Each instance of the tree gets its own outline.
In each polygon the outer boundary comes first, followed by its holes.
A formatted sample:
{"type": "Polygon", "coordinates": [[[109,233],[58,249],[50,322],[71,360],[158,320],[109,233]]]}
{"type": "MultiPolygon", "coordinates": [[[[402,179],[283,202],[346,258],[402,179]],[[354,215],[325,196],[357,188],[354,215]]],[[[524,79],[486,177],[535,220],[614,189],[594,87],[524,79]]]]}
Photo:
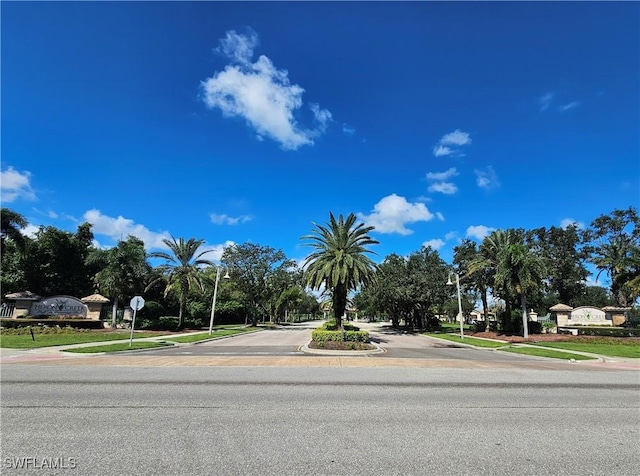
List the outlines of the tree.
{"type": "Polygon", "coordinates": [[[496,282],[499,288],[507,290],[509,294],[515,294],[520,296],[522,315],[523,335],[526,340],[528,337],[528,317],[526,299],[527,293],[532,291],[541,285],[544,273],[544,268],[540,259],[532,253],[529,247],[523,243],[512,243],[500,251],[499,256],[499,261],[496,273],[496,282]]]}
{"type": "Polygon", "coordinates": [[[24,250],[25,238],[21,231],[21,229],[25,228],[28,224],[27,220],[20,214],[10,209],[2,207],[0,210],[0,235],[1,253],[4,254],[5,250],[5,240],[10,240],[15,243],[16,247],[20,250],[24,250]]]}
{"type": "Polygon", "coordinates": [[[575,306],[576,300],[584,294],[588,272],[584,264],[586,255],[580,247],[582,242],[576,226],[572,225],[565,228],[553,227],[547,229],[543,227],[531,231],[532,244],[543,259],[546,266],[550,294],[547,301],[554,299],[552,305],[560,302],[568,305],[575,306]]]}
{"type": "Polygon", "coordinates": [[[367,227],[362,223],[356,225],[356,217],[352,212],[345,220],[341,214],[337,219],[330,212],[330,222],[324,226],[313,223],[314,227],[311,235],[302,236],[302,240],[309,240],[305,245],[316,249],[313,253],[307,257],[303,266],[306,284],[315,290],[319,290],[322,286],[331,293],[336,324],[341,325],[347,304],[348,293],[357,289],[361,284],[365,284],[375,279],[376,264],[365,254],[373,252],[365,247],[379,243],[367,234],[375,228],[367,227]]]}
{"type": "Polygon", "coordinates": [[[151,281],[145,290],[147,290],[161,282],[167,283],[164,290],[165,297],[170,293],[177,294],[179,302],[179,316],[178,328],[182,329],[184,325],[184,314],[189,291],[193,288],[204,290],[203,275],[200,271],[200,266],[213,266],[213,262],[201,258],[211,250],[201,251],[199,249],[205,241],[191,238],[186,241],[182,237],[177,240],[171,236],[171,239],[163,239],[163,243],[169,248],[170,253],[161,251],[149,253],[149,258],[156,258],[166,261],[157,267],[160,275],[151,281]]]}
{"type": "Polygon", "coordinates": [[[618,305],[629,306],[638,298],[640,289],[637,280],[640,276],[640,219],[634,206],[624,210],[616,209],[608,215],[602,215],[594,220],[582,236],[587,244],[586,249],[590,254],[590,259],[599,271],[597,277],[604,271],[609,275],[611,282],[611,292],[618,305]]]}
{"type": "Polygon", "coordinates": [[[469,284],[471,288],[479,293],[483,308],[484,322],[485,330],[489,323],[488,294],[488,290],[492,282],[494,271],[491,267],[491,261],[483,255],[477,247],[475,242],[467,239],[464,239],[459,246],[454,247],[454,255],[453,264],[457,267],[457,271],[469,284]]]}
{"type": "Polygon", "coordinates": [[[56,294],[66,294],[80,297],[93,292],[92,278],[98,270],[86,261],[93,246],[93,236],[90,223],[84,223],[78,227],[76,233],[63,231],[51,226],[47,227],[42,227],[37,231],[33,240],[27,240],[24,253],[24,259],[20,262],[23,268],[25,288],[44,297],[56,294]]]}
{"type": "Polygon", "coordinates": [[[113,300],[112,315],[112,327],[116,327],[116,317],[119,301],[132,297],[144,290],[145,281],[150,271],[150,267],[146,260],[146,254],[143,241],[133,236],[129,236],[126,241],[119,241],[116,247],[106,250],[97,250],[89,255],[89,262],[98,262],[101,270],[96,273],[94,280],[100,292],[113,300]]]}
{"type": "Polygon", "coordinates": [[[243,293],[245,309],[249,314],[253,326],[256,326],[260,315],[265,316],[269,314],[270,307],[269,302],[274,302],[273,297],[277,298],[279,294],[295,282],[294,278],[296,266],[292,260],[288,260],[282,250],[276,250],[271,247],[248,243],[240,245],[235,245],[225,248],[221,261],[227,268],[234,284],[243,293]]]}
{"type": "Polygon", "coordinates": [[[438,252],[427,246],[422,248],[419,252],[411,253],[406,263],[408,282],[407,290],[411,305],[411,315],[407,325],[420,329],[432,326],[437,311],[442,309],[448,297],[449,293],[446,287],[448,268],[446,264],[440,257],[438,252]]]}

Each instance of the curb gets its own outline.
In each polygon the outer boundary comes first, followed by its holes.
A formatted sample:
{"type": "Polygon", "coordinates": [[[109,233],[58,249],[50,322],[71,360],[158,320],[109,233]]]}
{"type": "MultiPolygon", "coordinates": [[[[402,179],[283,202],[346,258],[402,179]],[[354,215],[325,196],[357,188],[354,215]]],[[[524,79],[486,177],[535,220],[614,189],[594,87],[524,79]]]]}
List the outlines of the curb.
{"type": "Polygon", "coordinates": [[[305,344],[299,347],[299,350],[307,354],[323,355],[342,356],[363,356],[382,353],[387,352],[377,344],[373,342],[368,343],[376,348],[372,350],[338,350],[316,349],[309,348],[308,346],[312,341],[310,340],[305,344]]]}

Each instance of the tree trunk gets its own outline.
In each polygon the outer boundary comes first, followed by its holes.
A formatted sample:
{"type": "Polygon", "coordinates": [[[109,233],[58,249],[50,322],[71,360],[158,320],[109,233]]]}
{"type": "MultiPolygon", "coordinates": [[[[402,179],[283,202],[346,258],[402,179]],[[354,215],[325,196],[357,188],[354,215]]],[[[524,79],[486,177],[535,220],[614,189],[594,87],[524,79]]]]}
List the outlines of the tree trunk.
{"type": "Polygon", "coordinates": [[[528,339],[528,319],[526,307],[526,298],[524,292],[521,295],[522,318],[523,324],[523,335],[524,339],[528,339]]]}
{"type": "Polygon", "coordinates": [[[485,331],[489,331],[490,330],[489,321],[488,310],[487,293],[487,289],[483,288],[481,292],[481,298],[483,309],[484,321],[484,325],[485,331]]]}
{"type": "Polygon", "coordinates": [[[118,301],[118,297],[114,297],[114,302],[112,308],[112,328],[115,329],[117,325],[117,315],[118,301]]]}
{"type": "Polygon", "coordinates": [[[179,311],[179,315],[178,330],[182,330],[183,328],[183,315],[186,302],[182,299],[180,299],[179,311]]]}

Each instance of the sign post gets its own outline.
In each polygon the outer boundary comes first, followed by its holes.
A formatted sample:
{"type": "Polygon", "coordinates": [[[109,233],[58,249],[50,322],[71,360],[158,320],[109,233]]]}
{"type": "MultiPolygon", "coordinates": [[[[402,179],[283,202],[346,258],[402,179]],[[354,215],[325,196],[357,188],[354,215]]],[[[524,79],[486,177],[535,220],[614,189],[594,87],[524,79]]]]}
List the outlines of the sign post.
{"type": "Polygon", "coordinates": [[[130,306],[134,311],[131,329],[129,348],[132,346],[132,342],[135,324],[136,315],[137,311],[144,307],[145,301],[141,296],[136,296],[131,299],[130,306]]]}

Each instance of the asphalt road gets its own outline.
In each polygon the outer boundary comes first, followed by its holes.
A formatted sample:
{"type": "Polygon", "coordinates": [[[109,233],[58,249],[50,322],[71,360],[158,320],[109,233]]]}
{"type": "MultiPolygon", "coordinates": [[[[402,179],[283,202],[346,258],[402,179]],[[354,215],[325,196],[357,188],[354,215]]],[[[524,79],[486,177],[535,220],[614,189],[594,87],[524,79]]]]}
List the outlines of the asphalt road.
{"type": "Polygon", "coordinates": [[[534,475],[637,475],[640,442],[639,380],[637,372],[617,370],[595,372],[585,371],[387,368],[121,367],[21,365],[3,365],[0,394],[2,403],[2,474],[131,475],[350,475],[359,474],[414,475],[505,474],[534,475]],[[66,469],[52,470],[36,469],[44,464],[66,465],[66,469]],[[29,470],[15,470],[17,464],[30,465],[29,470]]]}
{"type": "MultiPolygon", "coordinates": [[[[311,340],[311,328],[293,327],[269,330],[201,343],[192,346],[154,350],[144,354],[151,356],[187,355],[194,356],[275,356],[306,355],[300,348],[311,340]]],[[[412,333],[397,332],[389,329],[381,331],[379,326],[360,323],[358,325],[370,332],[371,340],[384,349],[384,353],[375,355],[376,358],[412,358],[436,360],[464,360],[476,362],[530,362],[532,358],[519,355],[480,349],[474,349],[412,333]]],[[[319,356],[308,356],[313,359],[319,356]]]]}

